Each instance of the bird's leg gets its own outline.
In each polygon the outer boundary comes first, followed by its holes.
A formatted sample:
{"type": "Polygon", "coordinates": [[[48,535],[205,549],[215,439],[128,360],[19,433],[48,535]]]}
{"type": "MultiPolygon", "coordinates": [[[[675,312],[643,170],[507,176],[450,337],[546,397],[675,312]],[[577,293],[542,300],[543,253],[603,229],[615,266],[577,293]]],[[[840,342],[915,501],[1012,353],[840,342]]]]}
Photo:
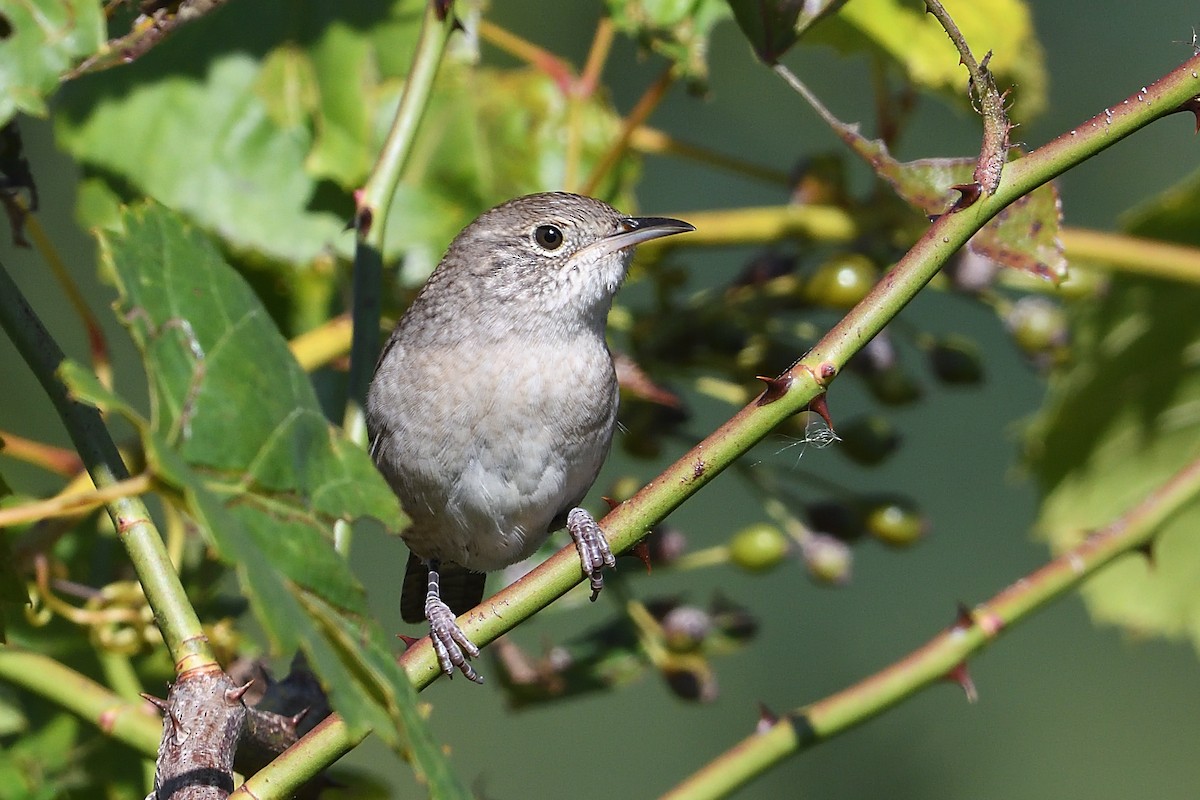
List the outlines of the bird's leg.
{"type": "Polygon", "coordinates": [[[430,638],[441,668],[446,675],[452,678],[457,667],[467,679],[480,684],[484,681],[466,659],[479,656],[479,650],[459,627],[451,610],[440,598],[439,571],[440,563],[435,560],[429,560],[428,585],[425,603],[425,615],[430,624],[430,638]]]}
{"type": "Polygon", "coordinates": [[[602,531],[590,513],[581,508],[574,508],[567,515],[567,529],[579,553],[583,573],[588,576],[592,591],[591,600],[595,600],[603,587],[602,567],[615,567],[616,562],[605,537],[602,531]]]}

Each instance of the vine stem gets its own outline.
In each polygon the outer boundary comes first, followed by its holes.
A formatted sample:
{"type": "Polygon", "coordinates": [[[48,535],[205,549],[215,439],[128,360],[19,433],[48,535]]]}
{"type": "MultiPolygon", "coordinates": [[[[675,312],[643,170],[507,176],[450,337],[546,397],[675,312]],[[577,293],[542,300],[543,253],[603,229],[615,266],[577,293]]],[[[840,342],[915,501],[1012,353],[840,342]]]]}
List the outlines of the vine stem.
{"type": "Polygon", "coordinates": [[[1107,265],[1122,272],[1192,283],[1200,283],[1200,249],[1161,241],[1120,234],[1077,228],[1063,228],[1059,233],[1068,259],[1078,259],[1107,265]]]}
{"type": "Polygon", "coordinates": [[[102,384],[108,388],[112,387],[112,367],[108,343],[104,331],[95,314],[88,305],[82,290],[67,268],[60,254],[40,223],[37,216],[20,197],[14,197],[14,201],[26,214],[23,224],[38,252],[49,267],[72,308],[82,323],[88,341],[93,370],[102,384]]]}
{"type": "MultiPolygon", "coordinates": [[[[349,405],[347,419],[361,415],[362,406],[380,345],[380,293],[382,281],[382,255],[388,214],[394,194],[411,151],[420,120],[424,113],[448,38],[454,27],[454,18],[451,13],[440,19],[436,1],[427,4],[412,65],[387,138],[366,183],[356,194],[355,228],[357,233],[354,263],[353,299],[353,334],[350,354],[349,405]]],[[[347,430],[356,427],[348,421],[347,430]]]]}
{"type": "MultiPolygon", "coordinates": [[[[939,217],[896,267],[805,356],[778,378],[770,380],[768,389],[600,522],[615,554],[632,548],[648,530],[765,437],[783,420],[808,406],[837,375],[841,367],[907,304],[974,233],[1011,202],[1161,117],[1184,109],[1200,92],[1200,54],[1117,107],[1105,111],[1026,156],[1007,165],[999,190],[961,211],[939,217]]],[[[459,619],[460,626],[476,645],[487,645],[583,581],[576,550],[569,545],[534,570],[459,619]]],[[[329,763],[361,742],[337,716],[331,716],[244,785],[241,797],[280,797],[296,787],[288,782],[288,771],[317,759],[329,763]]],[[[400,663],[418,688],[426,687],[441,673],[427,637],[402,654],[400,663]]],[[[1026,596],[1025,601],[1036,607],[1050,598],[1026,596]]]]}
{"type": "Polygon", "coordinates": [[[898,662],[836,694],[772,720],[664,795],[662,800],[697,800],[723,796],[742,786],[785,757],[796,754],[871,719],[935,682],[947,679],[959,681],[969,693],[974,690],[964,666],[966,658],[982,649],[1007,629],[1070,590],[1120,556],[1147,544],[1165,520],[1200,493],[1200,458],[1186,466],[1134,508],[1105,527],[1087,536],[1080,544],[972,610],[961,609],[956,623],[898,662]]]}
{"type": "Polygon", "coordinates": [[[112,483],[104,488],[84,492],[68,491],[46,499],[0,509],[0,528],[29,523],[56,517],[82,515],[97,507],[122,498],[144,494],[153,489],[153,480],[147,473],[112,483]]]}
{"type": "Polygon", "coordinates": [[[634,131],[641,126],[660,103],[668,90],[673,85],[675,78],[673,68],[667,68],[662,72],[657,80],[646,90],[625,119],[618,137],[603,155],[579,190],[581,194],[589,195],[594,194],[602,180],[616,165],[629,147],[629,143],[634,131]]]}
{"type": "Polygon", "coordinates": [[[127,700],[84,675],[45,655],[9,645],[0,649],[0,679],[38,694],[96,726],[107,735],[152,758],[156,752],[162,732],[161,715],[146,702],[127,700]]]}
{"type": "MultiPolygon", "coordinates": [[[[424,114],[448,39],[456,24],[453,13],[440,13],[438,2],[432,1],[426,3],[413,61],[387,138],[365,185],[357,192],[354,222],[356,233],[352,288],[352,329],[349,372],[344,427],[350,439],[365,444],[366,436],[364,412],[366,393],[380,349],[381,295],[386,224],[393,196],[411,151],[420,120],[424,114]]],[[[349,526],[342,524],[335,531],[335,547],[346,556],[349,548],[349,526]]]]}
{"type": "MultiPolygon", "coordinates": [[[[104,490],[128,480],[129,472],[97,409],[72,399],[56,371],[67,360],[5,268],[0,264],[0,323],[49,396],[97,489],[104,490]]],[[[105,504],[120,539],[128,554],[174,662],[176,674],[216,665],[215,657],[168,554],[163,541],[144,503],[138,496],[124,495],[108,499],[105,504]]]]}

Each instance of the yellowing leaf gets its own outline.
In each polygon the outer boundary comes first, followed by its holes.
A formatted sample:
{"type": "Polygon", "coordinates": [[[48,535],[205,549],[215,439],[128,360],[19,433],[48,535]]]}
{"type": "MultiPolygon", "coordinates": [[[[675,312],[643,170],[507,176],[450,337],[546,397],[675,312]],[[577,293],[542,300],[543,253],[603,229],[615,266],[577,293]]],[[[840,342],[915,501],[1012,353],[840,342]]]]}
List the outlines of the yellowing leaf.
{"type": "MultiPolygon", "coordinates": [[[[896,62],[911,80],[919,85],[965,99],[968,75],[959,62],[959,54],[936,19],[924,11],[924,4],[895,0],[856,0],[845,4],[831,21],[838,20],[842,25],[829,28],[824,21],[813,28],[814,34],[846,51],[857,51],[868,47],[896,62]]],[[[999,88],[1015,87],[1013,95],[1016,116],[1027,119],[1039,112],[1046,103],[1046,78],[1043,52],[1035,36],[1031,14],[1024,0],[944,0],[943,4],[961,31],[973,54],[980,61],[991,51],[990,69],[996,77],[999,88]]]]}

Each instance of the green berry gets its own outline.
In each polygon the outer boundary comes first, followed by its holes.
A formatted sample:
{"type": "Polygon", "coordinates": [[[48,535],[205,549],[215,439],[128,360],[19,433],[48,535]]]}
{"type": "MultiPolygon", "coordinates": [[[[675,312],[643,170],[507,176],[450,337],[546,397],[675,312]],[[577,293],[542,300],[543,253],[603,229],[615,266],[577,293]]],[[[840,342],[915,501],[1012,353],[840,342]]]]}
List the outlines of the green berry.
{"type": "Polygon", "coordinates": [[[735,534],[729,545],[730,560],[740,568],[753,572],[767,571],[775,567],[785,559],[790,549],[789,540],[779,528],[768,523],[757,523],[746,527],[735,534]]]}
{"type": "Polygon", "coordinates": [[[903,498],[895,498],[880,502],[868,512],[866,523],[867,530],[880,541],[893,546],[902,547],[913,544],[926,533],[928,526],[927,522],[913,502],[903,498]]]}
{"type": "Polygon", "coordinates": [[[864,298],[873,287],[878,277],[878,271],[870,259],[860,254],[846,253],[835,257],[820,265],[809,278],[804,288],[805,299],[812,304],[831,309],[843,310],[851,308],[864,298]]]}

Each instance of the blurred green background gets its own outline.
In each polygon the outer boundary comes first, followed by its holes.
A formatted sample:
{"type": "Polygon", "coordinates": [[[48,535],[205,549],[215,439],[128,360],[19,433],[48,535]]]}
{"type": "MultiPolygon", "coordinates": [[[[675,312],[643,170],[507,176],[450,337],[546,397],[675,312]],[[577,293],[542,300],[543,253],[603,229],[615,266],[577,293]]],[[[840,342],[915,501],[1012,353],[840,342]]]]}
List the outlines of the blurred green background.
{"type": "MultiPolygon", "coordinates": [[[[685,705],[652,676],[622,691],[513,713],[495,686],[440,681],[427,691],[435,734],[452,748],[454,763],[484,797],[644,797],[658,794],[752,731],[759,702],[780,711],[820,698],[891,663],[952,622],[956,602],[980,602],[1047,560],[1047,548],[1029,538],[1036,498],[1017,461],[1020,423],[1039,403],[1043,385],[1016,352],[992,312],[957,297],[927,292],[901,317],[928,331],[969,333],[986,352],[987,381],[981,389],[932,389],[915,406],[887,411],[905,436],[901,451],[880,469],[856,468],[834,450],[792,447],[784,437],[768,438],[746,462],[782,465],[869,490],[899,490],[917,499],[933,521],[932,533],[912,550],[897,552],[868,544],[856,548],[853,582],[841,590],[814,586],[798,564],[753,578],[726,568],[630,581],[640,597],[681,592],[702,605],[716,590],[751,608],[761,622],[760,635],[747,649],[715,661],[721,694],[712,705],[685,705]]],[[[981,699],[972,706],[952,683],[933,688],[878,719],[775,769],[738,796],[849,798],[1191,798],[1200,786],[1200,698],[1196,654],[1189,645],[1135,640],[1123,632],[1095,628],[1073,595],[1008,633],[970,665],[981,699]]],[[[1137,3],[1060,0],[1031,3],[1050,78],[1048,111],[1013,134],[1015,140],[1034,147],[1133,92],[1191,55],[1200,6],[1176,0],[1137,3]]],[[[802,154],[835,147],[837,142],[806,105],[754,58],[735,25],[725,22],[711,40],[711,90],[701,99],[677,86],[649,122],[701,145],[788,170],[802,154]]],[[[1121,212],[1190,174],[1200,162],[1192,118],[1181,114],[1157,123],[1060,179],[1067,225],[1117,228],[1121,212]]],[[[105,318],[118,363],[137,364],[126,337],[106,310],[113,292],[96,281],[91,240],[71,222],[75,171],[55,150],[48,124],[26,121],[22,128],[42,197],[42,218],[105,318]]],[[[675,160],[648,157],[638,192],[640,212],[686,217],[691,210],[781,203],[780,189],[675,160]]],[[[496,2],[489,18],[579,64],[587,53],[599,3],[496,2]]],[[[842,59],[828,50],[800,48],[784,60],[845,121],[874,119],[869,69],[861,59],[842,59]]],[[[738,477],[723,477],[670,517],[697,550],[764,516],[738,477]]],[[[42,394],[6,340],[0,343],[0,429],[32,431],[55,443],[66,441],[42,394]]],[[[978,119],[926,99],[897,149],[902,158],[972,154],[978,148],[978,119]]],[[[395,605],[405,553],[399,541],[366,529],[355,541],[354,563],[386,629],[404,630],[395,605]]],[[[70,353],[87,354],[81,332],[37,257],[0,242],[5,263],[70,353]]],[[[628,110],[662,67],[619,36],[605,76],[618,109],[628,110]]],[[[607,619],[604,597],[596,606],[544,613],[514,635],[533,652],[607,619]]],[[[408,770],[377,742],[369,741],[342,763],[380,775],[397,797],[419,795],[408,770]]],[[[687,267],[716,284],[732,279],[753,251],[730,249],[686,254],[687,267]]],[[[835,421],[872,406],[852,381],[843,381],[830,396],[835,421]]],[[[627,460],[618,448],[594,492],[618,475],[653,476],[655,465],[627,460]]],[[[728,411],[700,403],[687,431],[701,437],[728,411]]],[[[37,491],[43,476],[4,460],[5,476],[20,489],[37,491]]],[[[485,46],[485,59],[509,63],[485,46]]]]}

